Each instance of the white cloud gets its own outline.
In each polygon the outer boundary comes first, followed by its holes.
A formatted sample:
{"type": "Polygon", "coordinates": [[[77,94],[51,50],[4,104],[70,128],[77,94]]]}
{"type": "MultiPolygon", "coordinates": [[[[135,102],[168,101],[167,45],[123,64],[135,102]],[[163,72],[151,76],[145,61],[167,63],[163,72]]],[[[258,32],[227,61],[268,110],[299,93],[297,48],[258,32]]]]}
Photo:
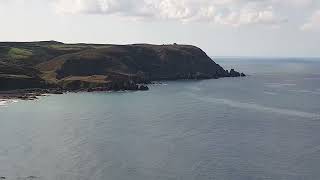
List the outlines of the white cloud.
{"type": "Polygon", "coordinates": [[[306,7],[311,5],[315,3],[316,0],[271,0],[274,2],[272,3],[281,4],[287,6],[291,6],[300,8],[302,7],[306,7]]]}
{"type": "Polygon", "coordinates": [[[168,20],[177,20],[185,22],[192,21],[204,21],[234,26],[256,24],[276,25],[286,21],[285,17],[275,10],[274,6],[276,6],[280,3],[284,3],[288,5],[305,5],[310,3],[314,0],[55,0],[55,8],[58,13],[67,14],[88,13],[99,14],[116,15],[130,18],[168,20]]]}
{"type": "Polygon", "coordinates": [[[222,24],[225,24],[235,26],[243,25],[258,24],[274,25],[279,24],[286,21],[286,20],[287,19],[276,16],[275,12],[273,8],[274,7],[265,7],[255,8],[245,7],[237,11],[233,11],[228,14],[228,15],[224,16],[218,15],[214,17],[215,22],[222,24]]]}
{"type": "Polygon", "coordinates": [[[320,31],[320,10],[319,10],[315,12],[314,12],[312,16],[308,19],[307,23],[306,23],[301,27],[302,28],[300,29],[305,31],[319,29],[320,31]]]}

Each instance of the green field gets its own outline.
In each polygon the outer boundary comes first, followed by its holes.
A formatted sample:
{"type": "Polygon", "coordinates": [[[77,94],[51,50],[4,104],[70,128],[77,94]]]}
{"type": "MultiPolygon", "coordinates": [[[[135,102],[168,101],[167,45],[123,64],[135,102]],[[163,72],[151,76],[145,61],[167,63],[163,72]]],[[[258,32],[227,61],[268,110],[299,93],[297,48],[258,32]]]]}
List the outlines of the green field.
{"type": "Polygon", "coordinates": [[[11,59],[17,60],[26,59],[33,55],[32,51],[30,50],[18,48],[10,48],[10,50],[8,52],[8,57],[11,59]]]}

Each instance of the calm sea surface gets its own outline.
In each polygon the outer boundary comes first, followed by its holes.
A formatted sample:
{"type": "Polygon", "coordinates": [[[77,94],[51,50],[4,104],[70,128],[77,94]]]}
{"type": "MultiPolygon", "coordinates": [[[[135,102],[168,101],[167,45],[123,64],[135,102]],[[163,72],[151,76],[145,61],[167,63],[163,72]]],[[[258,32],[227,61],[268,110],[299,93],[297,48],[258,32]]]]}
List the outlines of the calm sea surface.
{"type": "Polygon", "coordinates": [[[251,75],[245,78],[227,78],[215,80],[193,81],[179,81],[165,82],[160,85],[152,85],[150,91],[144,92],[94,93],[84,93],[46,96],[36,101],[21,101],[13,103],[0,103],[0,175],[7,179],[82,180],[191,180],[195,179],[204,180],[315,180],[320,179],[320,62],[313,59],[271,59],[219,58],[215,61],[227,69],[234,68],[251,75]]]}

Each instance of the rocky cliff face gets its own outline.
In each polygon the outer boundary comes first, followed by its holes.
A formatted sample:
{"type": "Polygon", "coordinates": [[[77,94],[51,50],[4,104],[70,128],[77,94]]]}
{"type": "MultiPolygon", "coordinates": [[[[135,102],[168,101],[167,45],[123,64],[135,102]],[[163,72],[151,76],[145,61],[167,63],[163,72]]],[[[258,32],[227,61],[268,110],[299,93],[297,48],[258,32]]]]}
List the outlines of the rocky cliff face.
{"type": "Polygon", "coordinates": [[[76,89],[91,88],[89,89],[105,88],[108,90],[139,89],[138,83],[148,83],[152,81],[159,80],[194,79],[204,79],[226,77],[237,77],[242,75],[233,70],[230,73],[217,64],[210,58],[201,49],[194,46],[186,45],[153,45],[145,44],[123,45],[107,45],[85,44],[66,44],[55,42],[34,42],[32,43],[0,43],[0,58],[8,66],[20,69],[13,72],[4,72],[4,68],[0,66],[0,74],[25,75],[23,83],[20,82],[21,79],[14,79],[2,78],[2,81],[7,83],[6,87],[19,88],[28,88],[36,86],[40,87],[49,82],[54,85],[68,89],[76,89]]]}

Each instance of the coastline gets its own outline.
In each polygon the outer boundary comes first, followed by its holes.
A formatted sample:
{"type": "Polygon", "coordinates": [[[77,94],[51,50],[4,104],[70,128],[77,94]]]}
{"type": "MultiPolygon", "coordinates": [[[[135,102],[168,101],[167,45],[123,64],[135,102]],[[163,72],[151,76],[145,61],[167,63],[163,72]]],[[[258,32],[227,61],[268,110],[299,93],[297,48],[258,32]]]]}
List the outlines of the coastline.
{"type": "Polygon", "coordinates": [[[149,90],[148,86],[144,85],[137,85],[137,88],[128,88],[112,89],[105,87],[88,88],[78,89],[64,89],[58,88],[38,89],[40,88],[24,89],[12,90],[4,91],[0,91],[0,106],[3,105],[7,104],[8,101],[13,100],[35,100],[42,96],[53,95],[59,95],[70,92],[74,93],[83,92],[113,92],[129,90],[132,91],[145,91],[149,90]]]}
{"type": "Polygon", "coordinates": [[[35,100],[39,98],[37,97],[44,96],[47,94],[61,94],[65,93],[61,90],[57,89],[18,89],[18,90],[0,91],[0,103],[7,102],[5,101],[12,100],[35,100]]]}
{"type": "MultiPolygon", "coordinates": [[[[53,95],[53,94],[58,95],[59,95],[70,92],[74,93],[83,92],[108,92],[129,91],[148,91],[149,89],[148,85],[157,84],[162,84],[162,83],[161,79],[160,81],[152,81],[148,83],[138,84],[122,86],[118,86],[115,88],[114,86],[102,87],[87,88],[71,89],[64,89],[59,87],[57,88],[39,88],[19,89],[3,91],[0,91],[0,106],[3,105],[7,104],[8,101],[13,100],[35,100],[42,96],[53,95]]],[[[228,78],[226,77],[220,77],[218,78],[201,78],[197,79],[191,78],[166,79],[166,81],[188,80],[198,80],[213,79],[228,78]]],[[[233,76],[234,77],[243,77],[247,76],[242,73],[241,74],[240,76],[233,76]]]]}
{"type": "Polygon", "coordinates": [[[18,102],[18,99],[1,99],[1,95],[0,97],[0,107],[7,106],[9,104],[18,102]]]}

